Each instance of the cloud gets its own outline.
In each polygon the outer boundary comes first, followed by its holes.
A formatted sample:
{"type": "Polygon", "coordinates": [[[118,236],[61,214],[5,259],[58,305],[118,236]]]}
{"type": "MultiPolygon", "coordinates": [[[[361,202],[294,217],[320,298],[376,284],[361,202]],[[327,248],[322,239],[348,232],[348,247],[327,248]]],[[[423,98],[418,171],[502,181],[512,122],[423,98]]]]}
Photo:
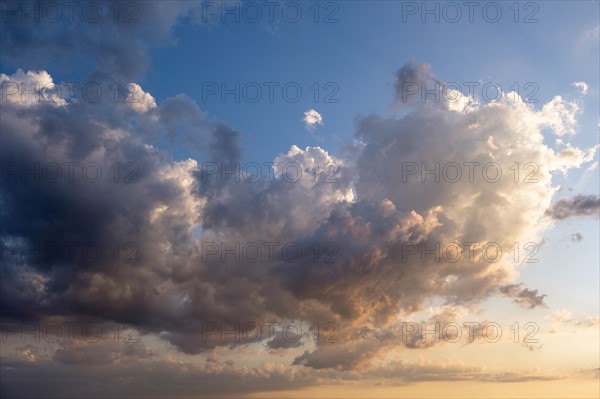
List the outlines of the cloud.
{"type": "Polygon", "coordinates": [[[391,343],[375,338],[369,339],[359,339],[349,340],[343,343],[339,344],[325,346],[311,352],[307,351],[294,359],[292,365],[301,365],[315,369],[334,369],[340,371],[348,370],[365,369],[365,366],[369,366],[374,359],[379,355],[383,354],[386,350],[391,348],[391,343]]]}
{"type": "Polygon", "coordinates": [[[181,361],[168,357],[143,359],[139,358],[130,358],[126,360],[119,355],[110,362],[100,362],[91,367],[76,366],[62,363],[17,361],[13,359],[3,359],[3,373],[10,374],[10,382],[1,385],[2,398],[34,397],[39,398],[68,397],[74,395],[81,397],[87,396],[92,388],[96,392],[102,392],[103,397],[118,398],[133,392],[144,397],[186,397],[202,395],[239,395],[255,392],[276,391],[303,387],[317,382],[317,377],[302,369],[291,369],[281,364],[271,363],[253,367],[240,366],[231,360],[221,361],[213,357],[203,361],[181,361]]]}
{"type": "Polygon", "coordinates": [[[140,113],[144,113],[148,112],[157,108],[156,102],[154,98],[148,93],[143,91],[140,85],[135,83],[131,83],[127,86],[128,92],[125,98],[125,104],[133,110],[140,113]]]}
{"type": "Polygon", "coordinates": [[[550,129],[557,135],[574,135],[576,131],[576,116],[580,111],[579,105],[574,101],[570,102],[566,101],[560,96],[555,96],[551,101],[543,105],[541,112],[538,116],[540,125],[550,129]]]}
{"type": "Polygon", "coordinates": [[[578,81],[580,82],[575,82],[570,85],[578,88],[581,89],[582,94],[587,94],[589,89],[589,87],[587,83],[582,81],[578,81]]]}
{"type": "Polygon", "coordinates": [[[577,44],[579,48],[598,42],[600,35],[600,25],[596,25],[594,26],[587,26],[583,27],[578,39],[577,44]]]}
{"type": "MultiPolygon", "coordinates": [[[[57,364],[72,365],[89,365],[96,366],[135,363],[141,360],[152,360],[160,355],[152,350],[137,338],[133,339],[138,342],[124,342],[127,334],[123,333],[118,336],[114,326],[104,325],[104,331],[112,332],[104,334],[97,340],[90,340],[74,335],[69,339],[61,340],[58,346],[54,351],[52,358],[53,362],[57,364]]],[[[74,327],[73,332],[77,330],[74,327]]]]}
{"type": "Polygon", "coordinates": [[[121,5],[119,18],[114,18],[115,10],[113,2],[104,0],[98,1],[86,0],[71,6],[59,5],[62,19],[26,17],[20,13],[26,10],[40,10],[40,2],[26,0],[15,14],[7,11],[0,29],[0,35],[3,39],[3,63],[8,67],[14,66],[25,69],[39,70],[52,64],[64,71],[73,72],[72,57],[77,56],[78,72],[97,80],[109,79],[131,81],[139,77],[148,66],[148,50],[152,47],[168,44],[174,40],[171,36],[173,28],[181,18],[192,14],[202,7],[203,2],[174,1],[166,5],[159,2],[136,2],[134,7],[121,5]],[[98,20],[91,16],[84,17],[83,9],[93,9],[102,17],[98,20]]]}
{"type": "Polygon", "coordinates": [[[500,288],[500,292],[510,297],[514,298],[514,302],[526,308],[532,309],[539,306],[544,307],[548,307],[544,302],[544,298],[548,295],[538,295],[538,290],[532,290],[525,288],[521,289],[522,284],[511,284],[501,287],[500,288]]]}
{"type": "Polygon", "coordinates": [[[33,363],[8,359],[3,362],[3,374],[8,377],[2,387],[3,397],[33,397],[46,398],[72,395],[85,396],[91,388],[96,392],[103,392],[104,397],[123,397],[123,392],[134,392],[138,395],[153,396],[185,397],[203,395],[238,395],[301,388],[318,383],[331,385],[347,382],[357,384],[362,378],[387,386],[398,386],[427,381],[476,381],[502,383],[534,381],[552,381],[570,377],[583,378],[594,378],[598,371],[592,367],[581,369],[574,375],[561,374],[534,369],[501,371],[454,360],[390,361],[369,370],[352,371],[319,370],[304,368],[291,368],[279,363],[270,363],[260,366],[245,367],[230,359],[222,360],[216,357],[207,357],[205,361],[181,361],[167,357],[160,359],[130,359],[127,363],[99,364],[92,368],[76,367],[69,365],[47,363],[33,363]]]}
{"type": "Polygon", "coordinates": [[[570,217],[583,216],[593,216],[598,217],[598,213],[600,206],[600,197],[596,195],[588,195],[580,194],[573,197],[564,198],[555,202],[551,206],[546,212],[547,215],[552,218],[558,220],[562,220],[570,217]]]}
{"type": "Polygon", "coordinates": [[[580,233],[574,233],[569,236],[569,239],[574,242],[578,242],[582,241],[583,237],[584,236],[580,233]]]}
{"type": "MultiPolygon", "coordinates": [[[[10,256],[2,270],[0,307],[2,319],[24,321],[60,316],[77,320],[85,315],[100,320],[133,323],[143,332],[160,338],[184,353],[196,354],[222,347],[241,347],[232,337],[203,339],[203,321],[219,323],[286,321],[336,323],[338,344],[289,348],[300,353],[292,362],[317,370],[352,370],[369,366],[395,344],[390,333],[400,314],[411,315],[441,299],[448,306],[473,306],[496,295],[508,295],[523,307],[542,306],[544,295],[515,283],[518,268],[504,256],[492,261],[483,249],[492,242],[504,249],[540,238],[551,222],[545,214],[557,189],[551,176],[579,167],[590,160],[595,149],[578,149],[568,143],[551,148],[543,134],[563,135],[575,122],[576,109],[555,96],[551,109],[561,109],[548,120],[548,108],[537,109],[506,96],[491,104],[470,103],[465,108],[438,101],[415,102],[408,111],[384,116],[372,114],[358,118],[353,141],[336,155],[320,147],[292,147],[273,157],[272,169],[251,182],[235,173],[242,159],[241,132],[206,115],[191,98],[181,94],[158,103],[140,87],[137,107],[105,100],[94,103],[67,100],[64,104],[7,102],[2,106],[2,147],[2,179],[2,244],[5,250],[17,244],[80,243],[75,256],[66,250],[45,261],[10,256]],[[90,184],[75,168],[77,181],[33,181],[36,165],[66,162],[101,166],[102,178],[90,184]],[[253,262],[244,257],[207,256],[206,242],[229,249],[253,243],[260,247],[277,242],[271,259],[253,262]],[[195,144],[199,151],[197,159],[178,160],[152,141],[163,139],[195,144]],[[469,243],[458,261],[426,253],[447,242],[469,243]],[[521,174],[516,184],[511,165],[534,164],[536,183],[525,183],[521,174]],[[94,242],[109,255],[93,261],[81,255],[81,245],[94,242]],[[291,261],[285,258],[284,243],[293,243],[303,250],[291,261]],[[114,164],[131,167],[115,176],[114,164]],[[125,184],[123,179],[131,173],[135,181],[125,184]],[[462,176],[455,180],[458,164],[462,176]]],[[[398,79],[435,79],[428,67],[408,65],[399,70],[398,79]]],[[[113,358],[71,349],[61,355],[64,361],[99,357],[100,364],[113,358]]],[[[52,79],[46,71],[20,72],[4,79],[52,79]]]]}
{"type": "Polygon", "coordinates": [[[303,347],[302,336],[292,331],[286,331],[284,336],[284,331],[276,331],[272,339],[268,340],[266,344],[266,347],[271,350],[294,348],[303,347]]]}
{"type": "Polygon", "coordinates": [[[393,361],[386,365],[377,368],[369,372],[370,376],[392,384],[404,384],[413,382],[436,381],[483,381],[501,383],[521,382],[532,381],[551,381],[565,378],[565,375],[553,374],[546,373],[539,370],[520,370],[502,372],[489,370],[484,367],[471,365],[466,363],[449,360],[443,361],[422,360],[418,362],[398,361],[393,361]]]}
{"type": "Polygon", "coordinates": [[[45,71],[28,71],[26,74],[22,69],[18,69],[13,75],[0,74],[0,93],[2,103],[7,102],[14,104],[18,103],[24,106],[30,106],[41,101],[45,101],[57,105],[66,105],[65,101],[61,96],[62,90],[59,86],[55,85],[51,76],[45,71]]]}
{"type": "MultiPolygon", "coordinates": [[[[407,104],[417,105],[416,104],[424,104],[426,99],[425,90],[429,90],[432,93],[437,93],[441,99],[442,87],[442,83],[434,77],[431,71],[431,66],[428,64],[415,64],[410,62],[399,69],[396,74],[395,91],[395,99],[394,104],[397,106],[403,106],[407,104]]],[[[434,98],[434,101],[438,101],[438,98],[434,98]]]]}
{"type": "Polygon", "coordinates": [[[305,112],[304,113],[303,121],[304,123],[306,128],[310,130],[314,130],[315,129],[317,125],[324,125],[323,120],[323,119],[320,113],[313,109],[311,109],[305,112]]]}
{"type": "Polygon", "coordinates": [[[548,315],[546,319],[555,324],[562,325],[570,326],[576,328],[588,328],[597,329],[600,325],[600,317],[596,316],[589,316],[585,318],[581,319],[577,319],[573,317],[572,313],[567,310],[563,309],[559,309],[548,315]]]}
{"type": "Polygon", "coordinates": [[[582,368],[579,372],[579,376],[582,377],[580,378],[597,380],[600,376],[600,369],[599,367],[591,366],[592,367],[588,367],[582,368]]]}

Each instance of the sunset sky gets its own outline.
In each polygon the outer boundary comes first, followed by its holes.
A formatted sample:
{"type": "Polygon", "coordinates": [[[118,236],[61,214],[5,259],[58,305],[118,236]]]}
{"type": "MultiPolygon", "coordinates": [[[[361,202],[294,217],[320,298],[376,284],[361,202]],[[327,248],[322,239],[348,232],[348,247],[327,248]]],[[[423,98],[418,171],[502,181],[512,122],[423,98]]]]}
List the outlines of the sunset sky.
{"type": "Polygon", "coordinates": [[[383,1],[1,1],[0,6],[0,397],[5,398],[343,398],[514,398],[600,398],[600,255],[599,251],[600,1],[441,2],[383,1]]]}

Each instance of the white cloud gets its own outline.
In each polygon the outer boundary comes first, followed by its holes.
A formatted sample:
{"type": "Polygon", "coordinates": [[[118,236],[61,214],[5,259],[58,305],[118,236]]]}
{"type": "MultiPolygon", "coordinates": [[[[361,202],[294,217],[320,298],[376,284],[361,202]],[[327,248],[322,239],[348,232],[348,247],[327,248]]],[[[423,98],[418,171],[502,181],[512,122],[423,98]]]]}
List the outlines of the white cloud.
{"type": "Polygon", "coordinates": [[[128,108],[140,113],[144,113],[157,108],[156,102],[153,96],[143,90],[140,85],[135,83],[131,83],[126,86],[129,92],[127,94],[124,100],[124,102],[128,108]]]}
{"type": "Polygon", "coordinates": [[[587,94],[589,89],[589,87],[587,83],[582,81],[577,81],[579,82],[574,82],[570,85],[581,89],[582,94],[587,94]]]}
{"type": "Polygon", "coordinates": [[[1,103],[7,103],[18,104],[24,107],[28,107],[35,104],[45,103],[49,103],[57,106],[66,104],[64,97],[65,92],[64,87],[55,85],[51,76],[45,71],[29,71],[25,73],[22,69],[18,69],[13,75],[0,74],[0,87],[1,103]]]}
{"type": "Polygon", "coordinates": [[[304,112],[304,116],[303,121],[305,125],[309,130],[313,130],[316,126],[317,125],[324,125],[322,115],[314,109],[307,110],[309,111],[304,112]]]}

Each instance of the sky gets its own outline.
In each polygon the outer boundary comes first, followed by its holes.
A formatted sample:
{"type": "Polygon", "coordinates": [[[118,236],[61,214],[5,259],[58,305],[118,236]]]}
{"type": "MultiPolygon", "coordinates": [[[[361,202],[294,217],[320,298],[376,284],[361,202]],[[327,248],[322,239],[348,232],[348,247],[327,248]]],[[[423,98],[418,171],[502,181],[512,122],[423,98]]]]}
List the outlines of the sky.
{"type": "Polygon", "coordinates": [[[4,398],[280,398],[357,398],[600,397],[599,184],[600,3],[596,1],[135,1],[5,1],[0,5],[0,394],[4,398]]]}

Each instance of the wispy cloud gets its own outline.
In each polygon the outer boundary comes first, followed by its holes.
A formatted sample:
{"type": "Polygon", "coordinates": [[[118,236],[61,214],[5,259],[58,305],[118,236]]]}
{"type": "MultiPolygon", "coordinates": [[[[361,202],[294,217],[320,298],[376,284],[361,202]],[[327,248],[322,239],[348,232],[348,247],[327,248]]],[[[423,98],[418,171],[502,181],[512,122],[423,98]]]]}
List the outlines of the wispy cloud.
{"type": "Polygon", "coordinates": [[[581,90],[582,94],[587,94],[589,89],[589,87],[587,83],[582,81],[578,81],[571,84],[571,86],[573,86],[578,88],[581,90]]]}

